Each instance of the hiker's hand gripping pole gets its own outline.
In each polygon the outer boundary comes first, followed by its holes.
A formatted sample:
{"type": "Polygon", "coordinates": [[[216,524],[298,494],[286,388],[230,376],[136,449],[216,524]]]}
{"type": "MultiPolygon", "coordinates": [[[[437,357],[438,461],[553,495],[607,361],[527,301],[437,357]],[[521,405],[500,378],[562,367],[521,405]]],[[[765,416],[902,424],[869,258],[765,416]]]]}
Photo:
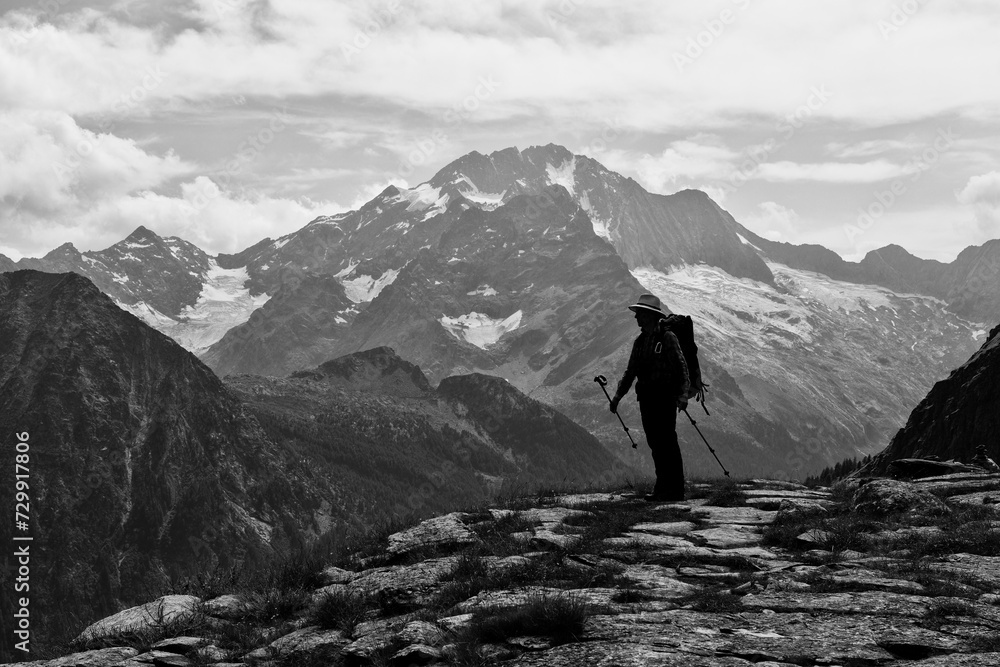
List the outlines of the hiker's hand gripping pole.
{"type": "MultiPolygon", "coordinates": [[[[607,381],[606,377],[602,375],[598,375],[594,379],[601,387],[609,401],[611,403],[611,398],[606,389],[607,381]]],[[[630,441],[633,449],[637,448],[637,445],[630,434],[629,429],[624,423],[620,415],[616,409],[615,413],[622,425],[624,430],[630,441]]]]}

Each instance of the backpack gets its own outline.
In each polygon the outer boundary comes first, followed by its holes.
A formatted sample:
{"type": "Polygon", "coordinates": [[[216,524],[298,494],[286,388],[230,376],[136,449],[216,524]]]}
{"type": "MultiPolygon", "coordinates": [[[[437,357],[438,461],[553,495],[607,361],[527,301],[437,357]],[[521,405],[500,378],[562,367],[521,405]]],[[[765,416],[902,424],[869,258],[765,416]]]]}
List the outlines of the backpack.
{"type": "Polygon", "coordinates": [[[703,382],[697,353],[698,349],[694,339],[693,322],[692,317],[685,315],[670,314],[658,321],[655,334],[658,338],[662,338],[663,332],[668,331],[674,334],[678,340],[687,365],[691,386],[690,393],[683,398],[689,399],[697,396],[704,409],[704,392],[708,385],[703,382]]]}

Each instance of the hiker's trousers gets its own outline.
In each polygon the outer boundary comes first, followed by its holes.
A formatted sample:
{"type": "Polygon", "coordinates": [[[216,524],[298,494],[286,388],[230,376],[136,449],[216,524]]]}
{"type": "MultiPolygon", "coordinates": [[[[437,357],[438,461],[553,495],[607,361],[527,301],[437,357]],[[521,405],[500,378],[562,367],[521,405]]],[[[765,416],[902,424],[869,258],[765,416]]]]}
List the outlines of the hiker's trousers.
{"type": "Polygon", "coordinates": [[[684,495],[684,480],[683,463],[676,432],[676,398],[650,397],[639,401],[642,425],[646,436],[647,443],[651,450],[657,480],[653,494],[672,500],[682,500],[684,495]]]}

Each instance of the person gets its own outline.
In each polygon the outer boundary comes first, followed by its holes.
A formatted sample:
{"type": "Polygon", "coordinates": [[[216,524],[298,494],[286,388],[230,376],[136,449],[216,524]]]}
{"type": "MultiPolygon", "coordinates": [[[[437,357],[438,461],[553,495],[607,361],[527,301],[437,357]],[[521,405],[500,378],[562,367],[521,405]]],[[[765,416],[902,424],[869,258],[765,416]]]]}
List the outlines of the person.
{"type": "Polygon", "coordinates": [[[683,501],[685,484],[682,459],[676,432],[676,417],[678,409],[686,408],[686,398],[689,394],[690,380],[687,365],[677,337],[669,331],[662,331],[662,336],[657,334],[657,323],[665,317],[659,298],[651,294],[642,294],[635,304],[629,306],[641,331],[633,344],[627,367],[610,402],[611,413],[616,413],[620,402],[635,381],[635,390],[640,409],[642,426],[652,454],[656,476],[656,484],[652,493],[644,497],[647,501],[683,501]]]}

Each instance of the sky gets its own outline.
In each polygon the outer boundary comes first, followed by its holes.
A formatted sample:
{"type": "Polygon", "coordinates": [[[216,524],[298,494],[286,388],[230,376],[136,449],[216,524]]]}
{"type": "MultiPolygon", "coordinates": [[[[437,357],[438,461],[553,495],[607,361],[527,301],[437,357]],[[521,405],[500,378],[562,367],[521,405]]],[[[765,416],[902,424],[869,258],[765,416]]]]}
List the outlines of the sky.
{"type": "Polygon", "coordinates": [[[1000,236],[1000,6],[991,0],[710,0],[695,2],[575,0],[391,0],[368,2],[324,0],[105,0],[0,0],[0,252],[8,257],[39,256],[68,241],[83,251],[108,248],[141,224],[163,236],[181,236],[212,253],[233,252],[302,227],[314,218],[356,208],[390,184],[412,188],[464,153],[554,143],[595,159],[658,194],[701,188],[746,227],[774,241],[823,244],[851,261],[892,242],[921,257],[950,262],[962,249],[1000,236]]]}

